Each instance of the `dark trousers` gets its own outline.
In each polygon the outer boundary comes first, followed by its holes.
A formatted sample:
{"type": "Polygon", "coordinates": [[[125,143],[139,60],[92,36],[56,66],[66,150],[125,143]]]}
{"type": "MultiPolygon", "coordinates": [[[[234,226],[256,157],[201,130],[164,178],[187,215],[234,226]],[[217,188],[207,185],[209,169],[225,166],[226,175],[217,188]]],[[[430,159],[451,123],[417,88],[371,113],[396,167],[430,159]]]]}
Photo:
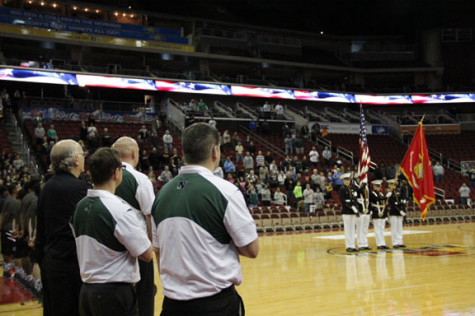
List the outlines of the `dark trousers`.
{"type": "Polygon", "coordinates": [[[138,310],[140,316],[154,316],[154,297],[156,293],[156,287],[154,283],[154,269],[153,260],[149,262],[144,261],[139,259],[139,266],[141,279],[136,285],[136,289],[138,301],[138,310]]]}
{"type": "Polygon", "coordinates": [[[82,283],[80,276],[79,267],[77,259],[69,260],[54,258],[47,254],[42,261],[40,266],[41,272],[41,279],[43,287],[43,315],[47,316],[66,315],[74,316],[79,314],[79,294],[82,283]]]}
{"type": "Polygon", "coordinates": [[[115,283],[93,284],[84,283],[80,292],[80,316],[101,316],[105,315],[124,316],[134,316],[138,314],[137,307],[137,298],[134,285],[126,283],[115,283]]]}
{"type": "Polygon", "coordinates": [[[241,298],[235,289],[234,285],[217,294],[209,297],[202,298],[186,301],[181,301],[175,300],[165,297],[163,302],[161,316],[241,316],[245,315],[244,305],[241,298]]]}

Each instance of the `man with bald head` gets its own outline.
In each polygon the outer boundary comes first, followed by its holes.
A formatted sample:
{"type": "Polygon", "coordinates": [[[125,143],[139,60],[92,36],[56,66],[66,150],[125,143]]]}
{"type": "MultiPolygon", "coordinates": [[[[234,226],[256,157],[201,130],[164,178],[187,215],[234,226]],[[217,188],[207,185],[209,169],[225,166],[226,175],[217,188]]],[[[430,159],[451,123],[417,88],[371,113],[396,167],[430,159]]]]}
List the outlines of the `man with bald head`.
{"type": "Polygon", "coordinates": [[[81,281],[75,243],[69,221],[74,212],[77,202],[86,196],[89,185],[78,178],[84,170],[85,155],[81,147],[76,141],[67,139],[59,142],[53,146],[50,156],[52,170],[55,174],[47,181],[39,198],[36,247],[41,270],[41,276],[43,287],[43,299],[44,315],[79,315],[79,294],[82,283],[81,281]]]}
{"type": "MultiPolygon", "coordinates": [[[[124,170],[123,171],[122,183],[116,189],[115,194],[123,199],[142,214],[146,221],[146,227],[142,227],[149,237],[152,242],[151,223],[151,209],[155,196],[152,183],[146,175],[136,170],[135,169],[139,161],[139,147],[136,141],[132,138],[124,136],[118,139],[111,147],[119,151],[124,170]]],[[[138,302],[139,316],[154,316],[154,297],[156,290],[154,283],[154,278],[153,261],[147,262],[139,260],[140,274],[141,278],[136,287],[138,302]]]]}

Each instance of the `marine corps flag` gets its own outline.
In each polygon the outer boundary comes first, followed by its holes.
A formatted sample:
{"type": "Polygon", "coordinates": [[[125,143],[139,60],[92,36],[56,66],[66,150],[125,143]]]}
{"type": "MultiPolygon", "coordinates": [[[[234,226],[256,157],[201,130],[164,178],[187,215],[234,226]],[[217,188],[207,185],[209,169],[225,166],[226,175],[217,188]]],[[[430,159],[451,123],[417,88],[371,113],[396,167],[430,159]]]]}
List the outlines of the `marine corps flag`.
{"type": "Polygon", "coordinates": [[[435,202],[434,186],[433,179],[433,174],[422,124],[422,120],[421,120],[410,145],[401,164],[401,168],[413,190],[414,199],[420,208],[422,220],[425,220],[428,207],[435,202]]]}

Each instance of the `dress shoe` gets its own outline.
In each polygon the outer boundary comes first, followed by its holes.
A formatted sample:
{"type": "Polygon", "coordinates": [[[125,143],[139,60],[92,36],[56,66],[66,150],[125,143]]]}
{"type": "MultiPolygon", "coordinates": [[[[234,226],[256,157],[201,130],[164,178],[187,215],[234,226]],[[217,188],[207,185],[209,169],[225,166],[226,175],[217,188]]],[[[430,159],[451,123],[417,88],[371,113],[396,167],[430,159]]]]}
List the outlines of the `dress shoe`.
{"type": "Polygon", "coordinates": [[[372,248],[368,247],[361,247],[360,250],[372,250],[372,248]]]}
{"type": "Polygon", "coordinates": [[[382,246],[383,248],[384,249],[391,249],[387,246],[386,245],[382,246]]]}
{"type": "Polygon", "coordinates": [[[394,250],[395,249],[397,249],[401,246],[397,245],[393,245],[394,250]]]}
{"type": "Polygon", "coordinates": [[[398,248],[406,248],[406,245],[402,244],[398,246],[400,247],[398,248]]]}
{"type": "Polygon", "coordinates": [[[385,249],[385,246],[378,246],[377,249],[385,249]]]}
{"type": "Polygon", "coordinates": [[[354,248],[347,248],[346,251],[349,252],[358,252],[358,250],[354,248]]]}

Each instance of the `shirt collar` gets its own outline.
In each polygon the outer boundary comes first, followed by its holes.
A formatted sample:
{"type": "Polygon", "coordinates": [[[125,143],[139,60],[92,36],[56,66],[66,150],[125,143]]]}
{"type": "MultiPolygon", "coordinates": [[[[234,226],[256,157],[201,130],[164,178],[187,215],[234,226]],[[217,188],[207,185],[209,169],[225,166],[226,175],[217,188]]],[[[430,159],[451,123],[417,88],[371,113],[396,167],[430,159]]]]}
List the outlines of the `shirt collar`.
{"type": "Polygon", "coordinates": [[[107,191],[103,190],[88,189],[87,194],[88,197],[110,197],[115,196],[115,195],[107,191]]]}
{"type": "Polygon", "coordinates": [[[182,174],[198,173],[204,175],[213,175],[213,174],[210,170],[205,167],[198,165],[185,165],[187,166],[182,166],[179,171],[180,176],[182,174]]]}

